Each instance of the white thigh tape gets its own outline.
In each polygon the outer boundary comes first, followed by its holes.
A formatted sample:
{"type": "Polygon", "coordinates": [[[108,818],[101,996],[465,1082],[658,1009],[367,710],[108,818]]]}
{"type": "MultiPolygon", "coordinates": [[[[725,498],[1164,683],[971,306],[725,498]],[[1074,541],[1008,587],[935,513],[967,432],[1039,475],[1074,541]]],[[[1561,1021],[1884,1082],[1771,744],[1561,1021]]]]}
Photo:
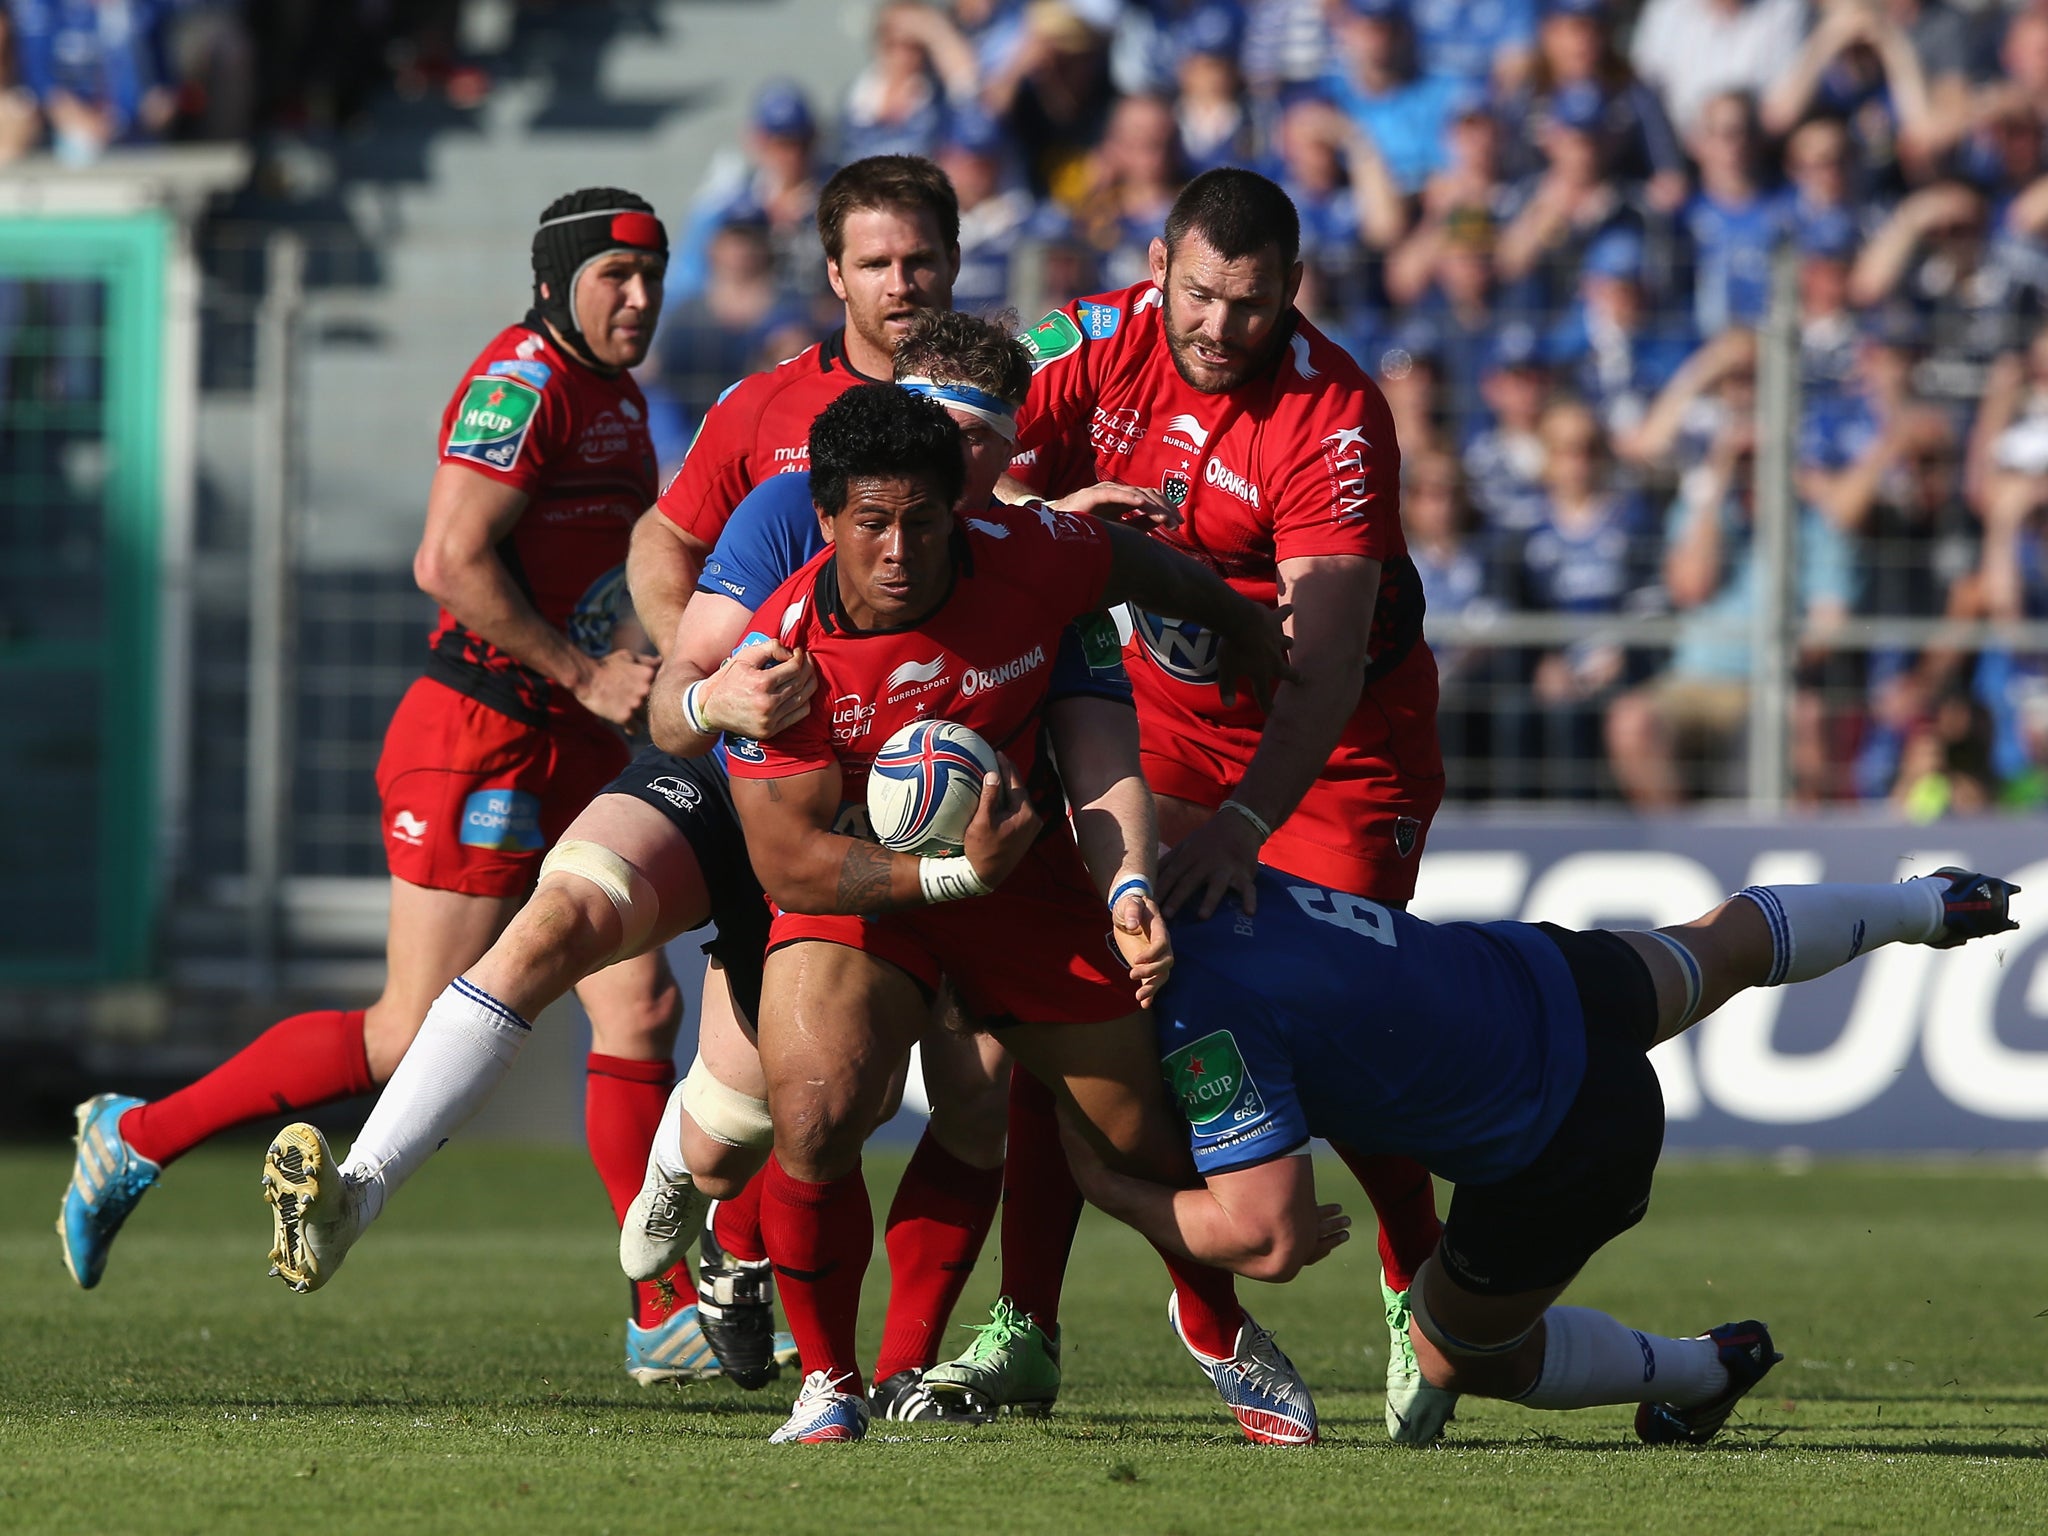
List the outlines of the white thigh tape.
{"type": "Polygon", "coordinates": [[[622,941],[606,964],[637,953],[654,929],[659,917],[659,899],[652,885],[621,856],[593,841],[568,840],[558,843],[542,861],[540,879],[553,874],[575,875],[597,886],[617,910],[622,924],[622,941]]]}
{"type": "Polygon", "coordinates": [[[731,1146],[745,1148],[767,1148],[774,1144],[768,1102],[742,1093],[717,1080],[701,1057],[695,1059],[681,1086],[683,1104],[700,1129],[715,1140],[731,1146]]]}

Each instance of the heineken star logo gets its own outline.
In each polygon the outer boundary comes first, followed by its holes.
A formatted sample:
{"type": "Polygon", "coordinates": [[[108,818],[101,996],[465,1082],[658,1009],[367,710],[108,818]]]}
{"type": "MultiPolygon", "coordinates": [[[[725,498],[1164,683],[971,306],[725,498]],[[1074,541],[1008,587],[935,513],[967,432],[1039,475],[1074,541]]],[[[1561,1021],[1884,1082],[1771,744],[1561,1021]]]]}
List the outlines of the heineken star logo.
{"type": "Polygon", "coordinates": [[[487,398],[486,404],[493,406],[502,403],[505,398],[505,391],[503,386],[498,386],[487,398]]]}
{"type": "Polygon", "coordinates": [[[1187,1066],[1190,1075],[1199,1078],[1205,1074],[1205,1067],[1203,1058],[1197,1056],[1189,1059],[1187,1066]]]}

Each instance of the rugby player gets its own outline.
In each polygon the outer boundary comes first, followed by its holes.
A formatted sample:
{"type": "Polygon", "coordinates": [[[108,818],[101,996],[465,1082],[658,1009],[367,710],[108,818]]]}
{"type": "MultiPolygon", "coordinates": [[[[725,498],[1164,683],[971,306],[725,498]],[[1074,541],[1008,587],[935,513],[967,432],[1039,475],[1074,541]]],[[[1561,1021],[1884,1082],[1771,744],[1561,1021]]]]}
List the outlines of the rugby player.
{"type": "MultiPolygon", "coordinates": [[[[1196,177],[1179,196],[1150,252],[1151,281],[1055,310],[1028,334],[1039,366],[1020,426],[1012,493],[1051,494],[1105,478],[1161,489],[1181,517],[1152,536],[1205,562],[1253,601],[1288,604],[1299,682],[1280,689],[1269,713],[1258,699],[1218,694],[1214,639],[1200,625],[1138,610],[1126,659],[1137,698],[1146,777],[1157,797],[1166,857],[1160,893],[1170,912],[1191,899],[1206,916],[1227,889],[1252,902],[1258,862],[1387,904],[1406,902],[1442,787],[1435,662],[1422,638],[1422,591],[1402,537],[1395,428],[1382,395],[1352,359],[1292,308],[1300,280],[1298,214],[1282,189],[1250,171],[1224,168],[1196,177]]],[[[1047,1173],[1004,1208],[1007,1299],[972,1350],[929,1374],[933,1390],[1002,1403],[1043,1375],[1066,1255],[1057,1245],[1010,1242],[1009,1222],[1070,1233],[1080,1196],[1072,1184],[1047,1173]]],[[[1414,1161],[1342,1150],[1379,1212],[1389,1339],[1387,1426],[1394,1439],[1433,1439],[1453,1404],[1422,1382],[1406,1344],[1405,1292],[1440,1232],[1428,1174],[1414,1161]]],[[[1057,1169],[1049,1099],[1021,1075],[1014,1081],[1010,1145],[1036,1168],[1057,1169]]]]}
{"type": "MultiPolygon", "coordinates": [[[[805,711],[814,681],[758,645],[720,667],[745,633],[754,604],[825,545],[804,473],[773,477],[741,502],[703,575],[663,669],[657,733],[687,756],[645,751],[576,819],[543,867],[539,889],[485,956],[437,999],[419,1043],[384,1094],[340,1170],[314,1126],[288,1126],[273,1143],[265,1165],[274,1208],[274,1260],[284,1281],[306,1291],[323,1286],[396,1189],[494,1090],[528,1035],[525,1025],[585,974],[713,920],[720,931],[708,947],[727,984],[707,989],[697,1063],[671,1096],[647,1185],[626,1216],[621,1255],[647,1252],[662,1228],[660,1262],[625,1261],[633,1279],[655,1279],[681,1260],[703,1214],[701,1195],[737,1194],[767,1155],[767,1104],[752,1040],[769,915],[738,830],[713,736],[694,735],[676,702],[684,686],[708,675],[688,713],[743,734],[772,735],[805,711]]],[[[912,1182],[940,1196],[891,1213],[892,1297],[876,1409],[901,1418],[935,1417],[935,1405],[913,1390],[975,1260],[993,1212],[1002,1156],[1000,1092],[991,1106],[972,1048],[934,1037],[924,1056],[934,1122],[914,1157],[912,1182]]],[[[986,505],[1009,454],[1014,410],[1028,385],[1028,363],[1002,327],[947,312],[921,312],[894,364],[941,398],[963,432],[967,505],[986,505]]],[[[1069,635],[1056,662],[1047,717],[1073,793],[1084,803],[1141,790],[1128,684],[1113,651],[1098,670],[1069,635]]],[[[763,1304],[758,1338],[744,1333],[726,1372],[745,1387],[773,1379],[772,1323],[763,1304]]],[[[680,1334],[649,1364],[709,1373],[705,1341],[680,1334]]],[[[1102,504],[1112,490],[1077,497],[1076,508],[1102,504]]]]}
{"type": "MultiPolygon", "coordinates": [[[[762,1176],[764,1233],[807,1376],[790,1419],[772,1438],[810,1443],[861,1438],[870,1417],[853,1335],[873,1230],[859,1154],[895,1070],[927,1019],[942,970],[969,1016],[996,1025],[1015,1060],[1054,1082],[1108,1155],[1165,1178],[1186,1167],[1159,1102],[1147,1021],[1110,936],[1152,952],[1162,917],[1152,897],[1153,827],[1102,827],[1078,853],[1039,739],[1050,659],[1068,622],[1128,596],[1211,625],[1225,640],[1218,673],[1227,691],[1241,674],[1262,694],[1285,670],[1278,618],[1189,561],[1102,520],[1046,508],[995,509],[954,520],[962,486],[956,426],[938,405],[894,389],[860,388],[829,405],[811,431],[812,496],[834,543],[767,598],[755,616],[756,633],[809,656],[819,683],[802,721],[767,740],[727,739],[733,795],[755,867],[774,902],[759,1038],[776,1147],[762,1176]],[[922,859],[889,851],[864,836],[866,768],[879,745],[910,720],[943,717],[972,726],[1006,755],[988,780],[962,856],[922,859]]],[[[1251,1438],[1301,1444],[1315,1437],[1313,1406],[1297,1373],[1241,1308],[1221,1273],[1168,1257],[1177,1290],[1168,1314],[1251,1438]]]]}
{"type": "MultiPolygon", "coordinates": [[[[481,351],[447,405],[414,576],[441,605],[424,676],[412,685],[390,723],[377,773],[391,886],[385,991],[368,1009],[311,1012],[283,1020],[197,1083],[154,1103],[103,1093],[80,1107],[77,1164],[58,1225],[66,1264],[81,1287],[98,1283],[115,1233],[166,1164],[214,1134],[245,1121],[362,1094],[390,1078],[437,994],[487,950],[530,891],[549,845],[629,757],[619,728],[642,717],[655,672],[653,659],[614,646],[614,628],[626,611],[624,564],[635,518],[654,493],[656,471],[643,397],[628,371],[645,357],[661,310],[668,237],[647,201],[627,191],[595,187],[568,194],[545,209],[533,239],[534,307],[481,351]]],[[[590,1149],[618,1212],[639,1189],[647,1146],[668,1095],[680,998],[659,953],[584,978],[577,989],[593,1023],[586,1110],[590,1149]]],[[[657,1285],[638,1288],[627,1356],[672,1332],[657,1285]]]]}
{"type": "Polygon", "coordinates": [[[1411,1289],[1411,1340],[1425,1378],[1437,1387],[1551,1410],[1637,1402],[1636,1433],[1647,1443],[1707,1442],[1779,1357],[1762,1322],[1732,1322],[1682,1340],[1642,1332],[1591,1309],[1554,1304],[1594,1252],[1644,1217],[1665,1125],[1659,1078],[1646,1053],[1749,988],[1809,981],[1890,942],[1947,948],[2012,929],[2009,882],[1958,868],[1890,885],[1749,886],[1694,922],[1649,932],[1572,931],[1544,923],[1430,924],[1375,902],[1268,869],[1257,873],[1257,907],[1234,896],[1207,919],[1191,914],[1172,927],[1180,962],[1155,1011],[1162,1067],[1184,1111],[1204,1187],[1178,1190],[1104,1167],[1073,1137],[1075,1166],[1092,1200],[1164,1247],[1262,1279],[1283,1281],[1345,1239],[1342,1217],[1317,1204],[1308,1138],[1416,1156],[1457,1185],[1441,1240],[1411,1289]]]}

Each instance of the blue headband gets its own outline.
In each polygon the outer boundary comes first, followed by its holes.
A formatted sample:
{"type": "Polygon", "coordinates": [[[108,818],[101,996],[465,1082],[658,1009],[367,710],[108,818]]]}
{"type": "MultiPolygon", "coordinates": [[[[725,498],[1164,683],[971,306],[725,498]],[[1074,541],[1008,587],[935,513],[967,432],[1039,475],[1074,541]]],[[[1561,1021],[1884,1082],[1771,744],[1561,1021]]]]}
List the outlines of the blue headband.
{"type": "Polygon", "coordinates": [[[1017,436],[1015,409],[1010,403],[994,395],[965,384],[939,382],[920,376],[896,380],[899,387],[963,411],[985,422],[1007,441],[1015,443],[1017,436]]]}

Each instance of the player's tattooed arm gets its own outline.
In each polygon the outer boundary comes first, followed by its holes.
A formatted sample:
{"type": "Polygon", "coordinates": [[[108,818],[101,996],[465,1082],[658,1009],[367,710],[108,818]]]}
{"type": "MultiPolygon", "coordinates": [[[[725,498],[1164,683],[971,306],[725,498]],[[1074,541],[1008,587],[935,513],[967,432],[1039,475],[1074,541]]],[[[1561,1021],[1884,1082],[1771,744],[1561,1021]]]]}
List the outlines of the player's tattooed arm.
{"type": "Polygon", "coordinates": [[[1284,626],[1285,610],[1269,609],[1239,594],[1211,569],[1148,536],[1110,524],[1100,525],[1111,546],[1111,567],[1101,601],[1105,606],[1128,601],[1155,614],[1194,622],[1216,631],[1222,643],[1218,679],[1225,704],[1234,703],[1237,682],[1245,681],[1262,708],[1269,708],[1279,683],[1294,680],[1284,626]]]}
{"type": "Polygon", "coordinates": [[[850,914],[868,914],[894,910],[898,903],[891,899],[894,882],[894,863],[898,856],[879,845],[850,839],[840,867],[836,911],[850,914]]]}
{"type": "Polygon", "coordinates": [[[838,766],[767,779],[732,776],[731,791],[747,841],[750,859],[767,893],[782,910],[792,913],[870,915],[924,904],[918,877],[918,860],[834,830],[842,816],[842,778],[838,766]]]}

